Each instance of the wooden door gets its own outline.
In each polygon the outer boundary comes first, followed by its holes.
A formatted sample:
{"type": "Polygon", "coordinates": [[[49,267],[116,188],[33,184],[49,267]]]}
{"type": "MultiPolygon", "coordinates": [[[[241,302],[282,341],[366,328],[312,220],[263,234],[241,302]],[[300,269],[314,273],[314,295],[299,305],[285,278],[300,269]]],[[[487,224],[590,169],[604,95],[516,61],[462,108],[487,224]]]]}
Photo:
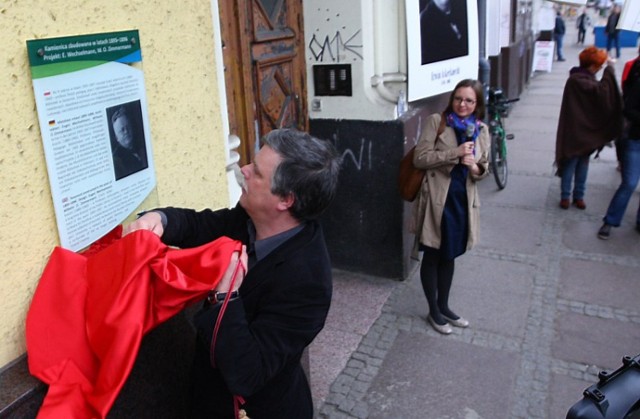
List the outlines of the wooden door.
{"type": "Polygon", "coordinates": [[[308,130],[306,98],[306,73],[304,55],[304,43],[302,1],[298,0],[219,0],[220,15],[230,131],[241,139],[240,154],[242,164],[250,162],[256,151],[259,138],[273,129],[285,127],[296,127],[302,130],[308,130]]]}

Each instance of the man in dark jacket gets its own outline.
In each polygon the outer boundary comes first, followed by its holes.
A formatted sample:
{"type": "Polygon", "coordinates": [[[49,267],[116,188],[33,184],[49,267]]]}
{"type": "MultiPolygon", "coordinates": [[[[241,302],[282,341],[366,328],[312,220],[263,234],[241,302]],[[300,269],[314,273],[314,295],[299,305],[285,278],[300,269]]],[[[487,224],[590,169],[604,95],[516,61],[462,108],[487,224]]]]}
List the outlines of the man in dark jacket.
{"type": "Polygon", "coordinates": [[[556,43],[557,61],[565,61],[563,53],[563,41],[566,30],[565,24],[560,12],[558,9],[556,16],[554,30],[554,39],[556,43]]]}
{"type": "Polygon", "coordinates": [[[573,194],[573,204],[580,209],[586,209],[584,198],[590,155],[597,150],[602,149],[606,143],[620,137],[622,130],[622,101],[613,66],[605,66],[602,77],[599,81],[595,76],[602,68],[608,60],[607,52],[592,46],[584,49],[579,56],[580,66],[572,68],[564,89],[557,130],[555,163],[558,169],[557,173],[561,178],[561,194],[560,207],[567,210],[571,203],[570,198],[573,194]]]}
{"type": "Polygon", "coordinates": [[[619,30],[617,28],[620,16],[621,10],[619,5],[615,5],[612,10],[612,11],[607,20],[605,28],[605,32],[607,36],[607,52],[610,56],[610,51],[613,45],[615,45],[616,51],[616,59],[619,59],[620,57],[619,30]]]}
{"type": "Polygon", "coordinates": [[[582,11],[582,13],[578,16],[576,25],[578,30],[578,37],[577,44],[584,44],[587,28],[591,26],[591,19],[588,14],[586,6],[582,11]]]}
{"type": "Polygon", "coordinates": [[[195,324],[198,334],[193,372],[193,398],[191,418],[234,418],[234,404],[239,403],[250,419],[281,418],[311,419],[313,415],[312,399],[309,386],[300,362],[303,351],[323,328],[331,300],[331,265],[320,225],[316,219],[328,205],[335,194],[340,163],[332,144],[295,130],[274,130],[262,139],[263,145],[252,163],[243,167],[244,184],[239,204],[233,209],[195,211],[190,209],[164,208],[148,212],[126,228],[126,232],[142,229],[154,230],[165,243],[183,248],[198,246],[224,236],[242,241],[249,250],[240,259],[240,264],[249,263],[246,276],[239,275],[234,283],[226,276],[211,293],[205,305],[195,316],[195,324]],[[229,296],[225,311],[221,314],[222,302],[229,296]],[[220,319],[217,335],[213,330],[220,319]]]}

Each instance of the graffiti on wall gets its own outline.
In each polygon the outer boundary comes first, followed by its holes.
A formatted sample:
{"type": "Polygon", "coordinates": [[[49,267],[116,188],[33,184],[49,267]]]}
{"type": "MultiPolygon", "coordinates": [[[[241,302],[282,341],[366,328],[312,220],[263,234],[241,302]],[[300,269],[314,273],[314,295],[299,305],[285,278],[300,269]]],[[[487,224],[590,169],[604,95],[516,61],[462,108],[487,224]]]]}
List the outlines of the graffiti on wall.
{"type": "Polygon", "coordinates": [[[362,171],[363,169],[368,170],[372,170],[372,156],[373,142],[361,137],[359,150],[354,151],[350,148],[346,148],[342,154],[343,161],[348,160],[352,160],[355,166],[358,171],[362,171]]]}
{"type": "Polygon", "coordinates": [[[354,61],[363,58],[362,52],[362,44],[356,39],[361,31],[359,30],[349,36],[338,30],[333,36],[329,35],[324,36],[324,38],[314,35],[309,43],[308,48],[313,58],[317,62],[343,62],[350,58],[354,61]]]}
{"type": "Polygon", "coordinates": [[[342,141],[338,133],[333,133],[331,136],[331,142],[333,143],[337,150],[341,150],[341,158],[344,165],[352,163],[357,171],[372,170],[373,166],[373,141],[367,139],[363,137],[354,141],[342,141]],[[353,147],[349,147],[350,144],[353,147]]]}

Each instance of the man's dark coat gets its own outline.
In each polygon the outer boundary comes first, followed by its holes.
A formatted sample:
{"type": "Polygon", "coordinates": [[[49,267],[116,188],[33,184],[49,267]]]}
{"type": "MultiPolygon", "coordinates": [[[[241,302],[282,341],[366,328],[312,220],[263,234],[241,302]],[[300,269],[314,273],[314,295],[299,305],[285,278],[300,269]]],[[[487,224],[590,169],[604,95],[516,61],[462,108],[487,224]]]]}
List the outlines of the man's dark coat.
{"type": "MultiPolygon", "coordinates": [[[[213,418],[233,418],[232,394],[243,397],[246,402],[242,407],[252,419],[312,418],[313,410],[310,389],[300,362],[303,351],[323,328],[329,308],[332,290],[330,261],[320,225],[313,221],[307,223],[301,231],[278,247],[249,270],[240,290],[240,299],[230,302],[223,316],[213,356],[216,367],[212,367],[210,352],[213,329],[220,309],[219,305],[206,305],[195,317],[198,338],[194,366],[192,417],[213,418]]],[[[221,236],[227,236],[249,245],[247,225],[248,215],[241,206],[228,210],[196,212],[192,210],[169,208],[162,209],[168,221],[162,240],[168,244],[180,247],[194,247],[211,241],[221,236]]]]}

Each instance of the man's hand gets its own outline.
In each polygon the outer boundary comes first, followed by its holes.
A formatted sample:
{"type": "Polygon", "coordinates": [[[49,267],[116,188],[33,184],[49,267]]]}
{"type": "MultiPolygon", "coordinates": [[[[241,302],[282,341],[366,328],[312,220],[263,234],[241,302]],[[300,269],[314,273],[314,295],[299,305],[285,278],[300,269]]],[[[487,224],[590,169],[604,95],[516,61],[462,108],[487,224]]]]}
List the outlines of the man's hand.
{"type": "Polygon", "coordinates": [[[245,244],[244,246],[243,244],[241,252],[235,252],[233,253],[229,264],[225,273],[215,289],[215,291],[222,292],[232,292],[239,289],[243,281],[247,271],[248,263],[248,257],[245,244]],[[233,285],[233,289],[230,289],[232,284],[231,284],[236,267],[238,268],[238,274],[233,285]]]}
{"type": "Polygon", "coordinates": [[[133,222],[127,225],[123,230],[123,236],[137,230],[148,230],[154,233],[160,237],[163,235],[164,229],[162,225],[161,217],[159,213],[151,211],[146,213],[139,218],[133,222]]]}

